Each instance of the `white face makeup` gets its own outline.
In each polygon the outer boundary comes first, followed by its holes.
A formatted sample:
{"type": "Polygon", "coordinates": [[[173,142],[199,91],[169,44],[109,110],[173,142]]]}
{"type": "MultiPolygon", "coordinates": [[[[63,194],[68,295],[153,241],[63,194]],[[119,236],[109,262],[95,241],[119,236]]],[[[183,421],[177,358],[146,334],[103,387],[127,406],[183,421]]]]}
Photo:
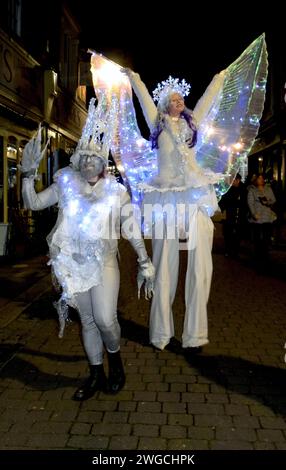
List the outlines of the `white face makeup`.
{"type": "Polygon", "coordinates": [[[99,157],[95,155],[84,155],[84,154],[80,156],[79,165],[79,169],[82,176],[82,177],[88,181],[90,181],[97,177],[97,176],[103,172],[105,166],[103,160],[99,157]]]}

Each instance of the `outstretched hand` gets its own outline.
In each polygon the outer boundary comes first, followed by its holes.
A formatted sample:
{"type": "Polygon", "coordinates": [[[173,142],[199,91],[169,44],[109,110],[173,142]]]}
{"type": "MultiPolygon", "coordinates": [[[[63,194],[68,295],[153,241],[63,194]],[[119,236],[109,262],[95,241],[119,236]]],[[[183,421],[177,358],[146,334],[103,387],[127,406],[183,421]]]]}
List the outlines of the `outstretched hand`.
{"type": "Polygon", "coordinates": [[[49,142],[49,138],[42,151],[41,149],[42,145],[41,139],[42,129],[40,124],[36,135],[30,139],[30,141],[24,146],[21,162],[18,166],[19,170],[23,173],[32,172],[36,173],[40,163],[44,156],[47,149],[49,142]]]}

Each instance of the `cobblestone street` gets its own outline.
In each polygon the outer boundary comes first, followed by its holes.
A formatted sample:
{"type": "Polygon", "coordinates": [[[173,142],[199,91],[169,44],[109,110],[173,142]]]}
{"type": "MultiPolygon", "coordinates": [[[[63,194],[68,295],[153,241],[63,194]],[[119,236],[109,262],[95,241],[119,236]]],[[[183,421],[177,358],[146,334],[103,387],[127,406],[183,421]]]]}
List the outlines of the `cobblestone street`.
{"type": "MultiPolygon", "coordinates": [[[[75,389],[88,372],[79,333],[79,324],[73,311],[73,322],[67,326],[63,340],[57,337],[57,316],[52,304],[55,295],[51,288],[49,270],[42,259],[30,269],[35,285],[27,282],[26,290],[13,297],[7,286],[7,297],[1,302],[1,341],[2,345],[0,395],[0,449],[142,449],[156,450],[245,449],[286,449],[286,388],[285,373],[286,311],[285,280],[286,252],[272,250],[272,267],[269,275],[257,275],[249,261],[249,253],[242,251],[242,256],[237,260],[224,257],[220,239],[216,238],[214,246],[214,275],[208,308],[210,344],[204,348],[201,354],[188,363],[180,348],[180,338],[184,313],[184,269],[187,252],[181,251],[181,273],[174,307],[176,328],[176,339],[167,350],[159,352],[148,344],[148,325],[149,301],[137,299],[136,272],[136,256],[126,241],[120,241],[121,263],[121,285],[119,303],[119,317],[122,329],[122,354],[127,378],[125,388],[116,397],[99,392],[88,401],[81,403],[70,400],[75,389]]],[[[21,279],[21,268],[16,268],[17,272],[21,279]]]]}

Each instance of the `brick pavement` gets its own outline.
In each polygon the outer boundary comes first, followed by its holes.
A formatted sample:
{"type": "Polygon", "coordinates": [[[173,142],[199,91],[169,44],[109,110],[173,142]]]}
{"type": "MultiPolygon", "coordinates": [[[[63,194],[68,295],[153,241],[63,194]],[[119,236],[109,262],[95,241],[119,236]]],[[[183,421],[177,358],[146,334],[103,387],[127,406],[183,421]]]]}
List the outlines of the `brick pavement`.
{"type": "MultiPolygon", "coordinates": [[[[0,389],[0,449],[138,449],[142,450],[259,449],[286,449],[286,389],[284,356],[286,351],[285,315],[286,307],[284,270],[286,263],[285,253],[272,252],[273,264],[271,276],[258,276],[249,263],[249,255],[246,251],[239,260],[226,259],[222,254],[219,238],[216,234],[214,254],[214,273],[209,306],[210,343],[199,356],[188,363],[175,342],[170,350],[157,351],[148,344],[148,319],[149,303],[143,299],[138,302],[135,279],[136,257],[125,240],[120,243],[122,256],[119,307],[122,330],[122,353],[127,379],[124,389],[115,397],[98,392],[91,400],[81,403],[70,400],[74,390],[87,373],[87,367],[79,335],[79,323],[75,320],[67,327],[64,339],[58,340],[56,314],[51,304],[54,295],[50,288],[33,302],[28,302],[22,314],[7,321],[1,332],[3,350],[0,389]]],[[[181,275],[174,307],[176,328],[176,337],[179,341],[184,313],[183,300],[184,281],[181,275]]],[[[181,252],[181,274],[186,262],[186,253],[181,252]]]]}

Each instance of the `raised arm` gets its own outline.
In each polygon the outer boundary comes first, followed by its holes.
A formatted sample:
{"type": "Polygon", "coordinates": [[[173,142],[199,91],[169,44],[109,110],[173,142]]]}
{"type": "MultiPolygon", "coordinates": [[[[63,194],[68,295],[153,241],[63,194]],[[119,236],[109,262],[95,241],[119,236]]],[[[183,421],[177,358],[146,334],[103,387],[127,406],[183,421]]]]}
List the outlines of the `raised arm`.
{"type": "Polygon", "coordinates": [[[44,156],[49,142],[48,140],[42,151],[42,129],[40,124],[37,132],[24,147],[21,162],[18,166],[19,171],[22,173],[22,194],[24,202],[26,208],[33,210],[41,210],[57,203],[58,201],[58,188],[56,184],[51,185],[50,187],[39,193],[36,193],[34,186],[35,176],[40,163],[44,156]]]}
{"type": "Polygon", "coordinates": [[[157,110],[156,106],[145,85],[138,74],[130,70],[128,70],[127,74],[130,80],[133,89],[139,101],[145,118],[151,133],[153,129],[156,121],[157,114],[157,110]]]}
{"type": "Polygon", "coordinates": [[[211,107],[213,104],[215,99],[218,95],[223,86],[225,75],[225,71],[223,71],[218,74],[216,74],[207,88],[205,92],[199,100],[196,105],[193,111],[196,122],[198,127],[200,126],[202,122],[209,112],[211,107]]]}
{"type": "Polygon", "coordinates": [[[46,189],[40,192],[41,193],[36,193],[34,186],[34,176],[24,177],[22,183],[22,193],[24,204],[27,209],[36,210],[41,210],[53,205],[58,202],[58,187],[56,183],[53,184],[46,189]]]}

